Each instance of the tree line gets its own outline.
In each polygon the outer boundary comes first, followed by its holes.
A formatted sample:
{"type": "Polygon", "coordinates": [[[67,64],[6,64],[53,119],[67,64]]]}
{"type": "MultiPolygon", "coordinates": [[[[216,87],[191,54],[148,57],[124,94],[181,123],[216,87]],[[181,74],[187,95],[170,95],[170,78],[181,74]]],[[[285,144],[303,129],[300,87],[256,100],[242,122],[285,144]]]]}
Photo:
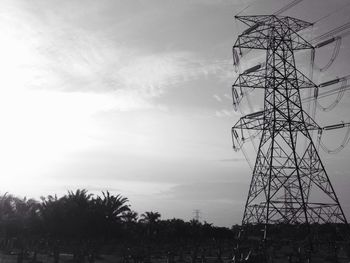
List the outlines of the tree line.
{"type": "Polygon", "coordinates": [[[128,198],[118,194],[114,195],[107,191],[103,192],[99,195],[93,195],[83,188],[75,191],[70,191],[62,197],[52,196],[42,197],[39,201],[34,199],[20,198],[7,193],[0,197],[0,245],[2,250],[9,253],[15,249],[19,250],[18,255],[24,257],[25,251],[31,251],[35,256],[38,251],[47,250],[54,255],[55,262],[58,262],[60,251],[70,252],[79,259],[79,254],[97,255],[99,251],[108,249],[115,250],[117,245],[120,250],[132,247],[154,244],[155,247],[166,246],[174,247],[174,244],[198,243],[204,240],[213,240],[232,239],[234,235],[233,231],[227,228],[216,227],[206,222],[202,223],[196,220],[186,221],[177,218],[162,220],[160,212],[146,211],[140,215],[131,209],[128,198]]]}
{"type": "MultiPolygon", "coordinates": [[[[0,248],[3,253],[8,255],[15,254],[18,263],[23,263],[25,258],[33,263],[37,261],[37,255],[47,255],[51,257],[50,262],[59,263],[61,255],[68,254],[73,256],[73,262],[83,263],[87,261],[93,263],[99,255],[115,255],[119,262],[127,263],[155,262],[159,258],[166,258],[167,262],[183,262],[187,261],[196,262],[206,262],[210,259],[220,263],[224,259],[232,259],[241,250],[234,250],[239,242],[241,248],[254,248],[255,252],[260,250],[263,225],[246,225],[242,235],[238,235],[241,226],[236,225],[231,228],[217,227],[207,222],[200,222],[196,220],[185,221],[177,218],[169,219],[162,219],[159,212],[149,211],[139,214],[131,209],[128,198],[118,194],[114,195],[107,191],[103,192],[99,195],[93,195],[83,188],[75,191],[69,191],[63,196],[50,195],[39,200],[22,198],[6,193],[0,197],[0,248]]],[[[269,244],[278,251],[282,246],[297,247],[296,251],[311,239],[305,236],[308,226],[303,224],[278,224],[269,226],[269,244]]],[[[340,241],[339,235],[347,232],[347,225],[339,224],[311,224],[311,229],[313,233],[312,241],[320,250],[335,254],[338,247],[348,248],[348,244],[340,241]]],[[[252,253],[251,258],[257,256],[252,253]]]]}

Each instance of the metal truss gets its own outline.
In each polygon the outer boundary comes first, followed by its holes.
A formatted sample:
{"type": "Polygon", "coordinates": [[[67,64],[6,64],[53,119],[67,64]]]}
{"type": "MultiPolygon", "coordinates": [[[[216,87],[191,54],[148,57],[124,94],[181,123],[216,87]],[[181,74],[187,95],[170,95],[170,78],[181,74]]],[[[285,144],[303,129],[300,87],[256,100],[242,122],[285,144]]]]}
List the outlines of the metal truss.
{"type": "Polygon", "coordinates": [[[295,224],[332,223],[347,223],[342,208],[319,156],[309,131],[314,130],[322,130],[316,122],[307,114],[303,110],[300,95],[300,89],[311,88],[318,88],[315,84],[297,69],[295,64],[294,51],[302,49],[310,49],[314,47],[301,37],[298,33],[312,24],[295,18],[269,15],[261,16],[238,16],[237,19],[249,26],[237,39],[234,48],[241,49],[245,48],[266,50],[266,61],[264,67],[260,65],[247,70],[239,75],[233,86],[233,94],[238,94],[237,90],[242,94],[242,89],[264,89],[264,110],[243,117],[232,127],[232,135],[235,147],[240,148],[249,137],[250,132],[256,131],[261,137],[247,199],[242,224],[263,224],[267,225],[280,223],[295,224]]]}
{"type": "MultiPolygon", "coordinates": [[[[264,89],[266,88],[265,84],[267,80],[268,81],[284,82],[287,79],[290,84],[291,85],[296,88],[302,89],[307,88],[316,88],[317,86],[309,79],[302,73],[298,70],[296,70],[297,76],[298,76],[297,80],[291,75],[282,77],[283,74],[281,72],[280,76],[275,76],[273,80],[271,76],[266,76],[266,68],[263,68],[253,72],[245,72],[239,75],[239,76],[233,85],[233,87],[245,88],[249,88],[253,89],[258,88],[264,89]]],[[[294,65],[289,65],[292,66],[294,65]]]]}
{"type": "Polygon", "coordinates": [[[270,48],[270,43],[269,45],[271,34],[271,29],[275,30],[274,31],[274,40],[278,46],[280,42],[284,42],[284,37],[286,33],[289,34],[289,40],[294,50],[305,49],[311,49],[314,47],[303,39],[297,32],[306,28],[313,24],[294,18],[271,15],[261,15],[259,16],[236,16],[235,18],[249,26],[249,28],[240,35],[235,44],[234,47],[243,48],[247,48],[262,49],[266,50],[270,48]]]}

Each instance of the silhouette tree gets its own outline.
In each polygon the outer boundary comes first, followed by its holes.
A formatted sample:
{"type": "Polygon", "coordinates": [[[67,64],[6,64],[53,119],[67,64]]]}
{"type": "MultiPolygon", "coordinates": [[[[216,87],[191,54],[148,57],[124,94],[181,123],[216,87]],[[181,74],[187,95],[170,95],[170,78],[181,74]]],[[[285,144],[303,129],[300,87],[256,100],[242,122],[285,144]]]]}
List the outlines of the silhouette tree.
{"type": "Polygon", "coordinates": [[[153,224],[157,223],[160,219],[161,218],[161,214],[159,212],[155,212],[149,211],[151,212],[146,212],[142,214],[141,213],[141,217],[140,222],[148,224],[153,224]]]}
{"type": "Polygon", "coordinates": [[[128,211],[127,211],[122,214],[122,221],[126,223],[136,223],[138,219],[138,213],[134,211],[130,211],[132,210],[128,211]]]}
{"type": "Polygon", "coordinates": [[[10,223],[15,214],[14,203],[14,198],[13,196],[8,194],[9,193],[5,193],[0,199],[0,224],[1,232],[2,236],[6,239],[8,238],[10,234],[9,231],[10,223]]]}
{"type": "Polygon", "coordinates": [[[87,190],[83,189],[79,189],[74,192],[72,191],[68,191],[68,195],[64,196],[62,199],[64,205],[63,210],[65,217],[63,221],[65,223],[66,233],[70,236],[78,239],[86,237],[90,230],[89,225],[89,218],[92,204],[91,199],[93,195],[92,194],[88,194],[87,190]]]}
{"type": "Polygon", "coordinates": [[[63,224],[62,224],[65,219],[64,202],[63,198],[58,199],[56,195],[54,196],[50,195],[46,197],[41,197],[42,201],[39,208],[41,216],[43,221],[43,225],[48,236],[50,238],[56,239],[61,237],[62,234],[64,234],[63,228],[63,224]]]}
{"type": "Polygon", "coordinates": [[[160,213],[156,212],[149,211],[142,214],[141,215],[141,220],[140,218],[139,222],[145,224],[147,228],[147,236],[152,237],[154,237],[157,233],[158,232],[157,223],[160,221],[161,215],[160,213]]]}
{"type": "MultiPolygon", "coordinates": [[[[22,262],[25,248],[28,247],[28,244],[33,244],[35,240],[35,230],[41,229],[38,227],[39,219],[39,215],[38,210],[39,206],[38,202],[32,199],[14,197],[10,195],[5,194],[1,200],[1,206],[3,210],[1,214],[1,222],[6,230],[6,234],[5,238],[16,237],[16,245],[20,250],[18,257],[18,262],[22,262]]],[[[11,246],[9,249],[12,250],[11,246]]]]}
{"type": "Polygon", "coordinates": [[[40,251],[47,251],[54,256],[53,262],[59,263],[60,252],[73,253],[75,262],[84,262],[86,258],[93,263],[99,252],[112,249],[116,251],[124,249],[126,255],[133,255],[133,259],[137,261],[150,261],[152,256],[161,253],[171,262],[180,249],[184,250],[187,256],[192,255],[192,261],[197,261],[199,248],[204,244],[210,244],[211,240],[230,237],[231,230],[214,227],[207,222],[201,223],[195,220],[187,222],[181,219],[175,219],[162,220],[159,212],[146,211],[139,218],[136,212],[131,210],[128,199],[120,195],[114,195],[106,191],[97,196],[91,195],[86,189],[80,189],[73,191],[69,191],[62,197],[53,196],[41,197],[40,203],[32,199],[20,198],[7,194],[0,196],[0,244],[4,249],[6,244],[12,244],[21,251],[18,256],[18,262],[24,262],[24,251],[31,251],[32,261],[36,261],[36,254],[40,251]],[[4,238],[10,240],[12,242],[3,242],[4,238]]]}
{"type": "Polygon", "coordinates": [[[116,236],[120,235],[120,230],[123,219],[126,212],[130,211],[129,205],[127,203],[128,199],[120,195],[112,195],[107,191],[102,193],[102,197],[98,196],[93,200],[93,207],[91,217],[94,228],[97,232],[96,235],[102,235],[105,239],[109,239],[116,236]]]}
{"type": "Polygon", "coordinates": [[[129,205],[125,203],[129,201],[126,197],[123,197],[119,194],[115,196],[110,194],[109,191],[105,191],[107,192],[102,192],[103,196],[103,198],[102,199],[99,195],[94,201],[97,209],[101,209],[101,211],[104,217],[105,218],[110,222],[121,222],[121,220],[126,212],[130,211],[129,205]]]}

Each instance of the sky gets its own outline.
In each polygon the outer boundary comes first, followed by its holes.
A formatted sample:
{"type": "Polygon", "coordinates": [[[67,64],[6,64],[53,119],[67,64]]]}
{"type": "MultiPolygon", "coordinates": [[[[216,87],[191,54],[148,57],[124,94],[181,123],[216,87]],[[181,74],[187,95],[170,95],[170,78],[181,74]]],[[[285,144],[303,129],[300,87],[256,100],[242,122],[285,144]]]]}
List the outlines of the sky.
{"type": "MultiPolygon", "coordinates": [[[[165,218],[182,218],[186,220],[193,218],[195,209],[201,210],[201,219],[223,227],[240,223],[252,173],[242,153],[233,151],[230,130],[242,114],[232,109],[231,86],[237,76],[232,67],[232,46],[240,32],[246,28],[234,21],[234,15],[246,7],[242,15],[271,14],[291,2],[286,0],[264,0],[254,1],[232,0],[134,0],[130,1],[108,0],[2,0],[0,4],[0,174],[0,193],[10,192],[17,195],[37,198],[51,194],[64,195],[68,190],[85,189],[97,194],[105,190],[128,197],[132,209],[138,212],[157,211],[165,218]]],[[[307,40],[349,21],[350,7],[347,0],[305,0],[282,14],[312,22],[331,13],[304,34],[307,40]]],[[[350,150],[346,149],[336,155],[320,153],[346,214],[350,217],[350,179],[348,175],[350,150]]],[[[314,72],[314,82],[320,82],[350,73],[349,39],[344,36],[338,58],[327,72],[314,72]]],[[[328,113],[321,112],[316,116],[320,126],[349,120],[349,97],[347,93],[336,109],[328,113]]],[[[340,144],[344,131],[338,131],[324,136],[325,144],[330,146],[340,144]]],[[[332,54],[331,45],[316,53],[316,65],[325,64],[332,54]]],[[[262,96],[252,96],[252,109],[242,104],[243,114],[262,109],[262,96]]],[[[242,67],[247,68],[264,57],[252,53],[245,58],[242,67]]],[[[296,57],[302,69],[307,68],[309,53],[303,52],[296,57]]],[[[251,161],[255,159],[254,151],[248,150],[251,161]]],[[[332,98],[321,103],[331,103],[332,98]]]]}

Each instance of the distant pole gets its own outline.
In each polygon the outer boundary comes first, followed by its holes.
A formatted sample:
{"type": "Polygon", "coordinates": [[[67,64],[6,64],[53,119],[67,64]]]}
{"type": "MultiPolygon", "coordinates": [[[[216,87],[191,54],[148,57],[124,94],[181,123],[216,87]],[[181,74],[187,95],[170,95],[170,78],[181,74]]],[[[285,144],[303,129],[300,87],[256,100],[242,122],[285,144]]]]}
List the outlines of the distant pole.
{"type": "Polygon", "coordinates": [[[199,209],[195,209],[193,212],[194,216],[194,220],[198,221],[198,223],[201,217],[200,214],[201,216],[201,211],[199,209]]]}

